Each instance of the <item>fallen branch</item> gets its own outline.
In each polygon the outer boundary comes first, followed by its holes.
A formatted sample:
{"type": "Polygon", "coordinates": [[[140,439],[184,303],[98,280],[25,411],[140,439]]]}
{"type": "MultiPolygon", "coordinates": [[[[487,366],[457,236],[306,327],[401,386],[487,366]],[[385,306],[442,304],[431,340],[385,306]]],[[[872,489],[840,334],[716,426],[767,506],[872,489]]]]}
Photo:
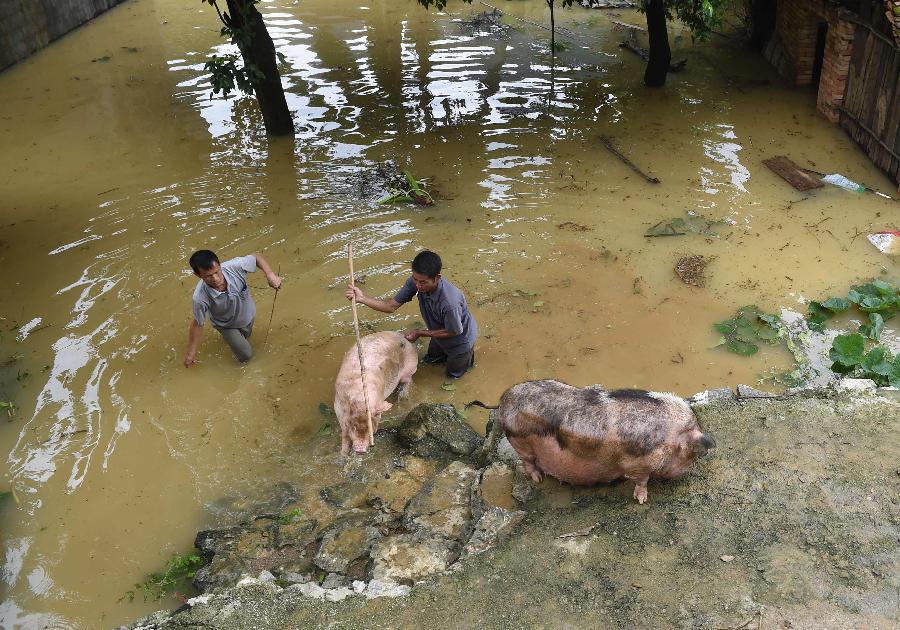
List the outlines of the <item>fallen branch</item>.
{"type": "Polygon", "coordinates": [[[605,135],[601,135],[600,138],[601,143],[614,155],[630,168],[643,177],[648,183],[660,183],[660,181],[657,177],[653,177],[646,174],[629,159],[626,156],[616,149],[609,137],[605,135]]]}
{"type": "MultiPolygon", "coordinates": [[[[620,43],[620,47],[630,50],[642,58],[645,62],[649,60],[649,52],[632,41],[630,40],[626,40],[620,43]]],[[[685,67],[688,59],[681,59],[669,65],[669,72],[676,73],[681,72],[685,67]]]]}

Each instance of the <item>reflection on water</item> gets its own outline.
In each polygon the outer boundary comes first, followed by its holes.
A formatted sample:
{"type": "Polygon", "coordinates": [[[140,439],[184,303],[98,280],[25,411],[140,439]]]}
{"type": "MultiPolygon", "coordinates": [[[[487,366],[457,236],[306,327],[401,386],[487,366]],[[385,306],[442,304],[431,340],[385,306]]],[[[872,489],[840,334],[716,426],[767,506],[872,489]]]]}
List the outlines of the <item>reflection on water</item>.
{"type": "MultiPolygon", "coordinates": [[[[436,248],[445,259],[445,274],[465,291],[482,327],[477,374],[446,393],[437,370],[420,369],[411,402],[396,406],[399,414],[420,400],[494,400],[515,381],[536,377],[690,392],[745,381],[789,359],[777,350],[748,360],[717,353],[711,324],[751,301],[774,311],[881,273],[896,274],[896,266],[854,235],[886,227],[885,201],[824,189],[804,198],[758,166],[761,159],[782,152],[878,183],[880,177],[846,138],[818,117],[808,96],[774,86],[740,87],[768,69],[739,51],[716,50],[737,76],[726,76],[706,63],[709,46],[685,49],[690,69],[660,92],[643,89],[641,63],[621,53],[604,14],[588,25],[581,10],[561,12],[577,37],[550,65],[545,32],[511,19],[512,29],[474,33],[459,22],[473,7],[452,15],[424,11],[412,2],[360,8],[349,2],[262,2],[297,128],[296,138],[267,141],[252,99],[214,97],[202,67],[208,55],[236,52],[219,38],[215,15],[172,0],[140,0],[124,5],[0,76],[0,145],[0,178],[9,203],[1,210],[0,256],[7,266],[4,289],[0,398],[13,398],[20,411],[0,434],[17,500],[0,505],[5,560],[1,578],[10,595],[0,606],[0,626],[111,626],[173,601],[120,603],[125,588],[189,547],[195,528],[234,517],[211,507],[215,501],[284,479],[299,482],[333,468],[331,438],[316,437],[319,402],[332,400],[334,373],[352,338],[342,287],[347,280],[346,243],[353,240],[362,287],[371,295],[390,296],[401,285],[417,248],[436,248]],[[185,265],[190,252],[208,246],[225,258],[261,250],[286,279],[271,322],[256,320],[254,362],[237,367],[213,330],[206,330],[199,367],[181,367],[194,278],[185,265]],[[645,228],[690,210],[730,222],[719,238],[644,239],[645,228]],[[436,206],[378,205],[393,168],[408,168],[435,193],[436,206]],[[671,272],[676,260],[689,252],[713,257],[711,285],[702,291],[679,284],[671,272]],[[600,134],[614,135],[618,147],[664,183],[649,187],[598,144],[600,134]],[[802,145],[784,145],[792,134],[802,134],[802,145]]],[[[386,317],[364,310],[364,323],[381,330],[414,325],[419,315],[410,306],[386,317]]],[[[259,275],[248,278],[261,314],[271,313],[273,296],[259,275]]],[[[546,21],[544,2],[508,7],[530,21],[546,21]]]]}

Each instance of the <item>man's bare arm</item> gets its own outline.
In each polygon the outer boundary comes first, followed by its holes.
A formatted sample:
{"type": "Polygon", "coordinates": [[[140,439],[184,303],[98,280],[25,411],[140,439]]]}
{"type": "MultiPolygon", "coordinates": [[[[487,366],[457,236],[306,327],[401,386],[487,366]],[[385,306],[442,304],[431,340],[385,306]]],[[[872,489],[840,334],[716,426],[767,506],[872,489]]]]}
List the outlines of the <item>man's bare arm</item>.
{"type": "Polygon", "coordinates": [[[368,297],[357,287],[348,287],[346,294],[347,300],[352,300],[355,294],[357,302],[365,305],[374,310],[386,313],[394,313],[402,304],[393,298],[386,300],[382,300],[368,297]]]}
{"type": "Polygon", "coordinates": [[[189,330],[188,346],[184,361],[184,365],[186,368],[196,363],[196,354],[202,337],[203,327],[198,324],[195,319],[192,319],[189,330]]]}
{"type": "Polygon", "coordinates": [[[259,253],[255,253],[256,265],[266,276],[269,286],[275,289],[279,289],[282,282],[281,278],[276,274],[273,271],[265,259],[259,253]]]}

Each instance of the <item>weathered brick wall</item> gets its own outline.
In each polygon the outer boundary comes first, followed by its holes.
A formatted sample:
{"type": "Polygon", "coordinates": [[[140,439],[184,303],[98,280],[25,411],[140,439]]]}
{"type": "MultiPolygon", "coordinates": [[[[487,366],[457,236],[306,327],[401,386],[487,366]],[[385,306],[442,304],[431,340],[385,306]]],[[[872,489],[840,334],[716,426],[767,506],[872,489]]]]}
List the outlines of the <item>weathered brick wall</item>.
{"type": "Polygon", "coordinates": [[[0,0],[0,71],[27,57],[57,38],[70,31],[124,0],[0,0]]]}
{"type": "Polygon", "coordinates": [[[776,64],[781,74],[799,86],[812,84],[818,28],[820,23],[826,21],[826,10],[824,0],[779,0],[777,4],[775,37],[786,59],[776,64]]]}
{"type": "Polygon", "coordinates": [[[828,31],[826,37],[825,48],[817,98],[817,108],[832,122],[838,122],[846,88],[851,59],[853,38],[855,34],[856,27],[853,23],[841,18],[845,12],[832,7],[828,14],[828,31]]]}
{"type": "Polygon", "coordinates": [[[856,26],[845,19],[848,12],[825,0],[778,0],[777,6],[775,34],[763,53],[776,68],[780,74],[798,86],[812,85],[816,58],[816,44],[820,24],[827,24],[824,53],[818,87],[817,107],[831,122],[838,122],[839,109],[843,101],[852,50],[852,43],[856,26]]]}

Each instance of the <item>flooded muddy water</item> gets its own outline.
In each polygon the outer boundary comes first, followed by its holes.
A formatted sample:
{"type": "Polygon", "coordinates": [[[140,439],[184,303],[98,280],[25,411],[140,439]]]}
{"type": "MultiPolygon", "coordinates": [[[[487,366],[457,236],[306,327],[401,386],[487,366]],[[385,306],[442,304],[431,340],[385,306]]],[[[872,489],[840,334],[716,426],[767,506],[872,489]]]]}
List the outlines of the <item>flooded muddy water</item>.
{"type": "MultiPolygon", "coordinates": [[[[838,172],[890,193],[894,187],[844,134],[816,113],[814,94],[785,87],[762,61],[726,39],[691,45],[689,35],[673,28],[674,55],[689,61],[662,91],[642,87],[643,62],[617,45],[626,36],[609,19],[643,24],[637,12],[558,11],[566,46],[551,66],[546,31],[507,15],[508,29],[475,31],[459,22],[485,8],[451,3],[449,13],[426,12],[413,2],[269,1],[260,3],[278,50],[297,137],[268,141],[251,98],[212,99],[202,63],[214,52],[229,52],[211,8],[172,0],[131,0],[0,75],[0,257],[7,271],[0,281],[0,396],[19,408],[0,428],[7,465],[2,483],[16,491],[0,505],[4,567],[0,625],[7,627],[107,627],[179,601],[120,601],[126,590],[190,545],[197,528],[229,520],[219,501],[282,480],[334,474],[337,435],[318,435],[341,357],[352,344],[351,314],[342,289],[347,279],[346,243],[353,240],[361,286],[369,295],[393,296],[417,250],[430,247],[443,255],[446,276],[465,292],[481,329],[476,368],[447,392],[440,369],[421,365],[409,400],[394,407],[395,417],[420,401],[495,401],[509,385],[530,377],[690,393],[712,387],[755,382],[760,374],[790,365],[787,351],[767,348],[749,360],[717,349],[712,324],[751,302],[770,312],[847,290],[850,284],[874,277],[897,278],[898,265],[866,242],[868,232],[896,228],[898,203],[831,187],[800,194],[762,166],[761,159],[782,154],[819,171],[838,172]],[[224,259],[259,250],[286,278],[267,331],[274,296],[260,273],[248,277],[258,305],[254,361],[241,368],[208,326],[196,368],[182,367],[194,279],[185,261],[199,248],[212,248],[224,259]],[[438,202],[432,207],[377,204],[379,165],[387,160],[427,181],[438,202]],[[721,221],[713,234],[646,239],[647,228],[690,212],[721,221]],[[692,254],[709,260],[704,288],[686,285],[672,271],[679,259],[692,254]],[[602,146],[601,134],[662,183],[648,184],[602,146]]],[[[391,316],[360,310],[366,330],[403,329],[421,319],[413,303],[391,316]]],[[[511,16],[546,23],[544,2],[504,3],[511,16]]],[[[481,430],[487,416],[472,411],[469,422],[481,430]]]]}

